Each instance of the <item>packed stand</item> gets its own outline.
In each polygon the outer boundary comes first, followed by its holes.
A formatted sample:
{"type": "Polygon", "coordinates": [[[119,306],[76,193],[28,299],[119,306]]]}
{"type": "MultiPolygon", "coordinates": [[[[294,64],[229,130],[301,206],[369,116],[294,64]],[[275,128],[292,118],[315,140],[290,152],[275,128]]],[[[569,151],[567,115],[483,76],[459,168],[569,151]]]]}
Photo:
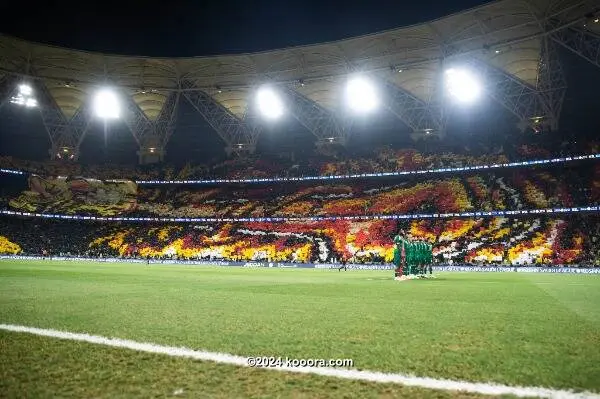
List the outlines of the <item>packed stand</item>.
{"type": "Polygon", "coordinates": [[[373,220],[361,222],[337,221],[264,223],[189,224],[182,225],[93,223],[34,219],[3,218],[0,227],[0,254],[63,256],[77,256],[198,260],[257,261],[311,263],[339,262],[343,258],[352,263],[390,264],[393,257],[393,237],[401,227],[414,238],[432,243],[436,264],[510,265],[600,265],[600,233],[598,216],[573,215],[559,218],[547,216],[536,218],[492,218],[407,221],[373,220]]]}
{"type": "Polygon", "coordinates": [[[137,185],[131,181],[107,182],[93,179],[1,176],[3,190],[3,206],[15,211],[95,216],[162,217],[189,218],[230,218],[367,216],[409,214],[455,213],[459,212],[524,210],[597,205],[600,199],[600,166],[586,160],[568,167],[550,166],[532,168],[471,172],[460,174],[423,175],[397,178],[379,178],[339,181],[326,184],[318,182],[304,183],[233,185],[137,185]]]}
{"type": "Polygon", "coordinates": [[[578,145],[571,142],[565,142],[558,145],[518,143],[485,150],[453,147],[398,149],[383,147],[365,155],[347,152],[326,156],[322,155],[305,157],[297,160],[288,158],[263,156],[251,158],[225,160],[209,165],[190,163],[183,165],[156,165],[142,166],[120,165],[87,165],[57,161],[36,162],[17,159],[6,156],[0,156],[0,168],[26,171],[46,176],[55,176],[92,177],[100,179],[157,180],[241,179],[283,177],[323,176],[422,170],[438,168],[486,165],[565,156],[599,153],[600,147],[599,143],[582,143],[578,145]]]}
{"type": "MultiPolygon", "coordinates": [[[[476,156],[469,151],[436,152],[384,149],[368,156],[334,156],[285,161],[267,158],[230,160],[208,166],[190,164],[180,167],[85,166],[72,164],[24,162],[0,156],[0,167],[34,171],[37,176],[0,175],[0,206],[14,211],[103,216],[203,218],[359,216],[450,213],[472,211],[516,210],[598,205],[600,198],[600,164],[585,161],[518,169],[382,178],[303,182],[279,184],[179,185],[137,185],[131,178],[149,180],[184,180],[210,178],[262,178],[278,176],[334,175],[481,165],[598,152],[598,146],[585,144],[586,152],[569,144],[551,147],[520,144],[476,156]],[[119,181],[105,181],[120,177],[128,177],[119,181]]],[[[402,227],[414,238],[432,243],[437,264],[597,265],[600,259],[600,221],[596,215],[546,215],[538,217],[507,218],[503,217],[407,220],[403,221],[370,219],[362,221],[336,220],[270,223],[146,224],[96,223],[3,217],[0,226],[0,253],[9,254],[193,259],[198,260],[260,261],[311,263],[338,262],[341,258],[356,263],[390,263],[393,256],[392,236],[402,227]]]]}

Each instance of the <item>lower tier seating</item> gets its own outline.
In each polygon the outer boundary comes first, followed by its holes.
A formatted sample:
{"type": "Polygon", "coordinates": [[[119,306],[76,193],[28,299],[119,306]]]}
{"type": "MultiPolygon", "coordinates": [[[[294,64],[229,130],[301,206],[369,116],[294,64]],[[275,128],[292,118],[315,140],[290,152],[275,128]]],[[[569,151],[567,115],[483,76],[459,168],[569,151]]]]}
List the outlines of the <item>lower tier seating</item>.
{"type": "Polygon", "coordinates": [[[600,217],[595,215],[565,215],[560,217],[543,216],[538,218],[500,218],[394,221],[390,220],[263,223],[191,224],[176,225],[96,223],[3,217],[0,224],[0,254],[43,254],[82,256],[171,258],[217,260],[259,260],[300,262],[334,262],[344,256],[357,263],[390,263],[393,255],[392,237],[402,227],[416,239],[426,240],[434,244],[434,259],[439,263],[509,264],[518,265],[541,264],[565,264],[600,265],[600,217]]]}

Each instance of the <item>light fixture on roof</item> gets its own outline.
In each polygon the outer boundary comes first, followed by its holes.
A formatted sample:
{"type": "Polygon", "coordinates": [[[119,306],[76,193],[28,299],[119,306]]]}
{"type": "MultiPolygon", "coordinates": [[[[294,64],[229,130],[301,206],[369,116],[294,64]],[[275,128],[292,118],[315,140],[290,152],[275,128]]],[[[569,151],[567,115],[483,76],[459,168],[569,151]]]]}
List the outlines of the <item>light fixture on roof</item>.
{"type": "Polygon", "coordinates": [[[283,115],[284,111],[284,106],[282,101],[279,96],[272,88],[268,87],[261,87],[258,92],[257,97],[258,106],[261,113],[266,117],[270,119],[277,119],[283,115]]]}
{"type": "Polygon", "coordinates": [[[346,89],[346,99],[350,108],[355,111],[361,113],[367,113],[376,109],[379,104],[379,99],[378,101],[376,90],[372,82],[365,78],[359,76],[351,79],[348,83],[346,89]]]}
{"type": "Polygon", "coordinates": [[[21,84],[19,87],[19,93],[25,96],[30,96],[33,94],[33,90],[31,86],[27,84],[21,84]]]}
{"type": "Polygon", "coordinates": [[[18,86],[17,92],[12,98],[11,96],[10,102],[13,104],[30,108],[36,107],[39,104],[34,96],[33,87],[27,83],[23,83],[18,86]]]}
{"type": "Polygon", "coordinates": [[[540,124],[542,122],[543,118],[542,116],[536,116],[530,119],[532,120],[534,124],[540,124]]]}
{"type": "Polygon", "coordinates": [[[445,81],[447,90],[450,95],[460,102],[465,103],[471,103],[481,96],[481,84],[473,73],[464,69],[456,69],[452,68],[445,71],[445,81]]]}
{"type": "Polygon", "coordinates": [[[218,93],[222,93],[222,91],[221,87],[217,85],[216,88],[216,89],[218,93]]]}
{"type": "Polygon", "coordinates": [[[95,114],[100,118],[105,120],[112,119],[118,119],[120,116],[120,106],[118,98],[115,92],[108,88],[104,88],[97,92],[94,99],[93,105],[95,114]]]}
{"type": "Polygon", "coordinates": [[[298,83],[299,83],[300,86],[304,87],[305,85],[305,83],[303,79],[299,79],[298,83]]]}

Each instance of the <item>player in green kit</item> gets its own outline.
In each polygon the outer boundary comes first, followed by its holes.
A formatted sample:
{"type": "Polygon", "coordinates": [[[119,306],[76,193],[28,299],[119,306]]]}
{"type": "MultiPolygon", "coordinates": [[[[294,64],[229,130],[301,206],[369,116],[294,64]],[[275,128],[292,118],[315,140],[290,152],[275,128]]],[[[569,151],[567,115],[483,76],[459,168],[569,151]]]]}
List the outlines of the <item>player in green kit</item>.
{"type": "Polygon", "coordinates": [[[418,241],[412,241],[412,262],[411,273],[414,279],[415,278],[416,278],[418,274],[419,254],[419,252],[418,241]]]}
{"type": "Polygon", "coordinates": [[[420,242],[418,241],[414,241],[413,246],[414,255],[413,256],[413,275],[414,277],[418,277],[419,272],[420,258],[420,242]]]}
{"type": "Polygon", "coordinates": [[[394,249],[393,263],[395,266],[395,278],[401,278],[403,275],[403,269],[405,261],[405,240],[403,236],[404,232],[400,230],[393,240],[395,246],[394,249]]]}
{"type": "Polygon", "coordinates": [[[394,264],[396,268],[394,275],[396,279],[401,280],[405,280],[409,278],[408,276],[409,272],[408,265],[409,243],[406,238],[406,234],[404,230],[400,230],[394,239],[395,248],[394,249],[394,264]]]}
{"type": "Polygon", "coordinates": [[[419,277],[423,277],[424,273],[425,265],[425,243],[424,241],[420,241],[417,243],[419,248],[418,265],[419,277]]]}
{"type": "Polygon", "coordinates": [[[421,278],[422,276],[423,278],[426,261],[426,254],[425,245],[426,245],[424,241],[420,241],[419,244],[419,273],[421,278]]]}
{"type": "Polygon", "coordinates": [[[430,277],[432,274],[433,254],[433,252],[432,254],[433,246],[431,243],[427,243],[427,262],[429,267],[429,271],[430,277]]]}
{"type": "Polygon", "coordinates": [[[412,242],[410,241],[410,237],[406,239],[405,249],[406,247],[406,260],[405,273],[404,273],[408,278],[412,278],[413,253],[412,242]]]}
{"type": "Polygon", "coordinates": [[[407,262],[409,266],[409,273],[411,278],[417,278],[418,256],[418,242],[412,240],[412,235],[408,246],[409,252],[407,255],[407,262]]]}

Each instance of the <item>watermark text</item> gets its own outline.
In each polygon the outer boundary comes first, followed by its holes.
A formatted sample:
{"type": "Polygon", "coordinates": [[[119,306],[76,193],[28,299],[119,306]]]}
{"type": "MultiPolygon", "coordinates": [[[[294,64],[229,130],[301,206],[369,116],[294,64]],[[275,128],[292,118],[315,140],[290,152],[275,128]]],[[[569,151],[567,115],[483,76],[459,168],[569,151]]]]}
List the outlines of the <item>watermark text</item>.
{"type": "Polygon", "coordinates": [[[249,367],[264,368],[272,368],[317,367],[329,367],[333,368],[338,367],[343,367],[347,368],[355,366],[352,359],[302,359],[283,357],[264,357],[250,357],[246,360],[249,367]]]}

